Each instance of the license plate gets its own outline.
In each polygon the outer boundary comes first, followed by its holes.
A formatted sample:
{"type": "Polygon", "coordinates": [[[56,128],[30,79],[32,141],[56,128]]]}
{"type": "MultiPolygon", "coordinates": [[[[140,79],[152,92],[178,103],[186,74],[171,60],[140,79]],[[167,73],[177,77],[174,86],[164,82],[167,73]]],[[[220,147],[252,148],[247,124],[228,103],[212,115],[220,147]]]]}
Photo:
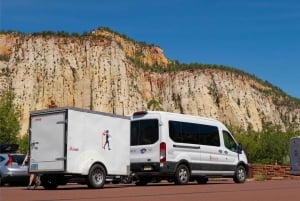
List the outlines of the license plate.
{"type": "Polygon", "coordinates": [[[29,169],[34,170],[38,170],[38,164],[31,164],[31,168],[29,169]]]}
{"type": "Polygon", "coordinates": [[[152,166],[144,166],[144,171],[149,171],[153,170],[152,166]]]}

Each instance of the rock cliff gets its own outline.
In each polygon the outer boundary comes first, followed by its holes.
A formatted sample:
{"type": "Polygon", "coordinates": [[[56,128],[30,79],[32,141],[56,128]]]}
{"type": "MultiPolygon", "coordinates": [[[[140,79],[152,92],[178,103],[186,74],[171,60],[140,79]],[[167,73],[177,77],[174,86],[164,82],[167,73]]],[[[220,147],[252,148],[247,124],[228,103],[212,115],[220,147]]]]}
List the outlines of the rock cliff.
{"type": "Polygon", "coordinates": [[[256,130],[261,129],[263,121],[269,121],[286,129],[292,126],[299,128],[300,120],[300,106],[299,101],[291,98],[283,93],[277,93],[275,88],[260,81],[245,73],[224,68],[199,68],[176,70],[168,70],[168,66],[173,63],[164,56],[162,50],[158,47],[135,42],[118,34],[105,29],[99,29],[86,36],[66,36],[34,34],[27,35],[23,34],[8,33],[0,35],[0,92],[10,88],[16,95],[16,103],[21,109],[22,114],[21,118],[22,126],[21,134],[25,134],[28,127],[29,111],[54,107],[71,106],[116,114],[127,115],[138,110],[160,110],[204,116],[215,118],[227,124],[247,129],[250,127],[256,130]],[[152,70],[154,65],[162,70],[152,70]]]}

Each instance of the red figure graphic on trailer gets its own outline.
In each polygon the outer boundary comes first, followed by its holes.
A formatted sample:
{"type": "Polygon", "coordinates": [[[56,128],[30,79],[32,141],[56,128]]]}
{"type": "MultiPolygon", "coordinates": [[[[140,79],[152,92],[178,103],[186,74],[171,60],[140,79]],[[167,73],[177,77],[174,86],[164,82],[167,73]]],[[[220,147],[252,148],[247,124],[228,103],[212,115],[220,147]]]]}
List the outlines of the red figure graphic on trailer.
{"type": "Polygon", "coordinates": [[[111,150],[109,140],[110,136],[111,137],[109,133],[109,130],[104,130],[102,134],[102,139],[105,138],[105,144],[104,142],[103,149],[107,148],[106,147],[107,144],[108,150],[111,150]]]}

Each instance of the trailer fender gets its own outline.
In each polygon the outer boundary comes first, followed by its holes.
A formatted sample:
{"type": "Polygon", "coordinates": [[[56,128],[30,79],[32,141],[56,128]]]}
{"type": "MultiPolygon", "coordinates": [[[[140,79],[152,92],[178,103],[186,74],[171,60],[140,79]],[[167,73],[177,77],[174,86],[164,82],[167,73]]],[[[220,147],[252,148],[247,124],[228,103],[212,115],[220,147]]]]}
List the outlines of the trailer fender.
{"type": "Polygon", "coordinates": [[[78,172],[83,175],[88,175],[89,172],[91,167],[95,164],[97,163],[102,165],[105,169],[106,168],[104,164],[100,161],[102,161],[104,160],[99,157],[99,153],[98,153],[94,151],[88,151],[90,152],[86,152],[80,155],[78,165],[78,172]]]}

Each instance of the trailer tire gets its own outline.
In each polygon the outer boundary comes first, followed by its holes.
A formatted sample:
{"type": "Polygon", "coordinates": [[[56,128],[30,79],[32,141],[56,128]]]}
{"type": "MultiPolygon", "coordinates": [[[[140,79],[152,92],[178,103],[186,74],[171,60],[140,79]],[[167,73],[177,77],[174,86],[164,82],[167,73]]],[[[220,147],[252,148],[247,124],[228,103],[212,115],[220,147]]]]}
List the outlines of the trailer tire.
{"type": "Polygon", "coordinates": [[[104,185],[106,180],[106,172],[103,166],[99,164],[94,164],[96,165],[93,165],[89,172],[88,176],[87,177],[87,184],[89,188],[103,188],[104,185]]]}
{"type": "Polygon", "coordinates": [[[238,165],[236,170],[235,175],[233,178],[234,182],[237,183],[243,183],[245,182],[247,173],[244,167],[245,166],[239,165],[238,165]]]}
{"type": "Polygon", "coordinates": [[[52,190],[56,189],[59,184],[58,183],[57,177],[54,175],[42,175],[40,179],[41,180],[41,184],[45,189],[52,190]]]}
{"type": "Polygon", "coordinates": [[[189,181],[190,174],[189,170],[187,166],[183,164],[182,164],[180,165],[179,165],[176,171],[174,179],[175,183],[175,184],[182,185],[187,184],[189,181]]]}

